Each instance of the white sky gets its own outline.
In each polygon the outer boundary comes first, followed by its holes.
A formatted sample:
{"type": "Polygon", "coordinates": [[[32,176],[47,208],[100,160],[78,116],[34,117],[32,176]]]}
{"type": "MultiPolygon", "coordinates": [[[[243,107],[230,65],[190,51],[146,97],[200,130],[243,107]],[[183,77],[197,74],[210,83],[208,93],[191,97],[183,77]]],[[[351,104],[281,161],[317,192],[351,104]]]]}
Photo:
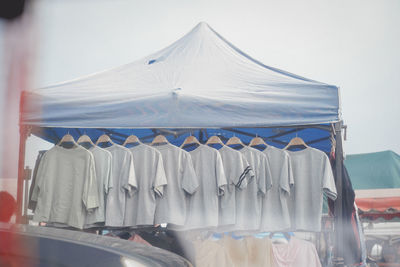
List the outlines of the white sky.
{"type": "MultiPolygon", "coordinates": [[[[42,0],[35,5],[37,45],[34,79],[34,87],[42,87],[127,63],[164,48],[188,32],[200,21],[205,21],[230,42],[254,58],[266,64],[312,79],[339,86],[341,90],[344,123],[348,125],[348,139],[345,143],[346,154],[380,151],[390,149],[400,154],[399,134],[400,130],[400,74],[400,0],[378,1],[374,0],[302,1],[220,1],[198,1],[176,0],[171,1],[95,0],[78,1],[42,0]]],[[[37,150],[28,150],[28,162],[34,162],[37,150]]],[[[37,148],[42,146],[33,144],[37,148]]]]}

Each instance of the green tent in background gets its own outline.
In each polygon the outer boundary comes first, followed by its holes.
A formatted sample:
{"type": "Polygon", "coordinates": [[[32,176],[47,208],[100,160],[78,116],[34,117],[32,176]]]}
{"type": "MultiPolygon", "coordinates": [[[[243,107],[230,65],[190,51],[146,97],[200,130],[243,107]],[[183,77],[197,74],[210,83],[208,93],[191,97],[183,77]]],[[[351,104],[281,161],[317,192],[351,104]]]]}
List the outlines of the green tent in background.
{"type": "Polygon", "coordinates": [[[354,190],[365,189],[375,189],[396,188],[400,188],[400,156],[394,152],[389,150],[390,151],[385,151],[372,153],[348,155],[345,160],[345,165],[348,171],[354,190]]]}

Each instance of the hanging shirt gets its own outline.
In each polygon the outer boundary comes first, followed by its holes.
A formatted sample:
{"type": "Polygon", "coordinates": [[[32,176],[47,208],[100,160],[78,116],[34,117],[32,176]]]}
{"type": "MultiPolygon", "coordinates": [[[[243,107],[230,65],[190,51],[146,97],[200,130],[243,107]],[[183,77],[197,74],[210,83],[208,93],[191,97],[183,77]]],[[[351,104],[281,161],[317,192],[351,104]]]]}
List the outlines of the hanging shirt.
{"type": "Polygon", "coordinates": [[[260,228],[262,200],[268,190],[272,187],[272,183],[270,169],[267,156],[259,150],[246,146],[239,150],[245,157],[248,161],[255,174],[254,178],[249,180],[246,189],[242,190],[236,190],[236,225],[234,226],[234,230],[243,231],[256,231],[260,228]]]}
{"type": "Polygon", "coordinates": [[[85,227],[96,226],[92,224],[99,223],[105,223],[105,208],[106,198],[109,191],[112,187],[112,177],[111,179],[112,171],[112,156],[110,152],[97,146],[93,146],[88,149],[93,155],[95,164],[95,168],[99,198],[99,207],[92,213],[87,215],[86,220],[85,227]]]}
{"type": "Polygon", "coordinates": [[[135,172],[138,184],[138,192],[131,197],[129,195],[126,200],[124,226],[149,225],[154,225],[154,217],[156,206],[156,197],[163,197],[164,187],[167,183],[167,182],[161,153],[152,147],[142,144],[129,148],[133,155],[133,159],[135,163],[135,172]]]}
{"type": "Polygon", "coordinates": [[[164,191],[163,197],[159,199],[156,207],[155,220],[155,224],[168,223],[182,226],[186,222],[188,203],[188,196],[195,193],[199,185],[197,177],[193,167],[192,159],[189,153],[173,145],[168,143],[169,144],[154,146],[161,153],[164,165],[164,168],[167,180],[167,185],[164,191]]]}
{"type": "Polygon", "coordinates": [[[125,212],[126,194],[133,196],[138,186],[134,166],[132,154],[129,149],[115,143],[114,145],[104,148],[112,154],[112,181],[113,187],[109,191],[107,196],[106,211],[106,226],[123,226],[125,212]]]}
{"type": "Polygon", "coordinates": [[[68,149],[56,145],[45,153],[42,158],[37,173],[36,189],[31,197],[37,204],[33,220],[39,222],[51,222],[65,224],[72,227],[82,229],[84,225],[87,212],[91,212],[99,206],[99,200],[95,170],[95,165],[92,153],[80,146],[76,146],[72,148],[68,149]]]}
{"type": "Polygon", "coordinates": [[[199,182],[199,186],[195,194],[190,199],[188,219],[185,225],[185,229],[193,229],[213,227],[217,227],[218,223],[219,197],[223,195],[226,188],[227,182],[225,175],[221,157],[218,151],[206,145],[199,145],[197,148],[189,152],[192,159],[195,172],[199,182]]]}
{"type": "Polygon", "coordinates": [[[321,221],[323,198],[323,192],[325,192],[328,197],[334,200],[337,195],[334,179],[329,159],[325,153],[317,149],[310,147],[304,149],[299,151],[288,151],[293,172],[294,184],[293,188],[291,190],[291,196],[290,205],[292,225],[293,230],[320,231],[321,227],[321,221]]]}
{"type": "Polygon", "coordinates": [[[272,247],[275,264],[275,266],[280,267],[295,267],[299,266],[316,267],[322,267],[314,244],[308,241],[302,240],[292,236],[287,244],[278,244],[272,243],[272,247]]]}
{"type": "Polygon", "coordinates": [[[220,197],[219,214],[219,226],[234,225],[236,221],[236,206],[235,195],[236,189],[241,190],[247,187],[247,181],[254,177],[254,173],[244,155],[238,151],[231,148],[227,146],[224,146],[217,151],[220,153],[227,181],[227,189],[224,194],[224,195],[220,197]]]}
{"type": "Polygon", "coordinates": [[[272,180],[272,186],[263,199],[262,206],[262,213],[260,231],[280,231],[290,229],[291,224],[288,205],[290,200],[290,189],[294,182],[293,180],[293,176],[288,153],[285,151],[272,146],[268,146],[263,152],[267,156],[270,168],[272,180]]]}

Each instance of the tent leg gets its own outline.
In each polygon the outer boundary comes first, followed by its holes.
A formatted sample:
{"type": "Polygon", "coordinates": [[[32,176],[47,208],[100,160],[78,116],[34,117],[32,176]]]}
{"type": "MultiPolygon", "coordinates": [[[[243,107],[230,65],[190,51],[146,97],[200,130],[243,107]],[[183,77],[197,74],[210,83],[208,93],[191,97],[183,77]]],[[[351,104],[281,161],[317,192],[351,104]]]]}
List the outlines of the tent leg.
{"type": "Polygon", "coordinates": [[[334,125],[336,140],[335,160],[336,176],[336,180],[337,198],[334,205],[335,215],[335,243],[334,258],[335,266],[344,266],[343,249],[343,213],[342,206],[343,208],[342,201],[342,181],[343,159],[343,154],[342,133],[341,133],[343,122],[341,121],[334,125]]]}
{"type": "Polygon", "coordinates": [[[18,171],[17,192],[17,200],[16,221],[18,223],[23,223],[23,196],[25,175],[25,171],[24,167],[25,163],[25,153],[26,141],[29,134],[28,127],[20,125],[20,137],[19,150],[18,171]]]}

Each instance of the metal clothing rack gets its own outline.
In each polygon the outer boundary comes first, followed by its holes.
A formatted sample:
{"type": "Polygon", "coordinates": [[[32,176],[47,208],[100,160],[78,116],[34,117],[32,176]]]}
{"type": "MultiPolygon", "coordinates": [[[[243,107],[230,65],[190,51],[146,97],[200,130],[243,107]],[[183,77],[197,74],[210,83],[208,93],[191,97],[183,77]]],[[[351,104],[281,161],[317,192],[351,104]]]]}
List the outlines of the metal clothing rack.
{"type": "MultiPolygon", "coordinates": [[[[250,131],[246,131],[246,128],[229,127],[219,128],[224,131],[250,137],[260,137],[267,141],[283,147],[287,145],[287,142],[281,140],[282,137],[300,133],[305,130],[311,128],[326,131],[328,135],[312,140],[306,140],[307,144],[312,145],[329,139],[334,140],[335,154],[335,158],[337,199],[334,205],[335,214],[334,223],[335,240],[334,255],[335,266],[344,266],[343,253],[343,233],[342,190],[343,149],[342,138],[342,129],[346,128],[341,121],[332,124],[314,125],[279,126],[275,127],[259,127],[262,128],[277,128],[280,130],[270,136],[261,136],[250,131]]],[[[26,140],[31,133],[40,136],[46,131],[48,140],[54,143],[58,142],[61,138],[53,128],[46,128],[34,127],[27,125],[20,125],[20,140],[19,151],[18,174],[17,201],[17,223],[28,223],[28,218],[27,213],[22,211],[24,206],[23,200],[28,198],[26,195],[24,199],[24,183],[27,178],[25,167],[25,160],[26,140]]],[[[183,135],[197,131],[199,135],[199,141],[204,144],[209,136],[207,129],[203,128],[181,128],[175,129],[153,128],[151,135],[139,137],[145,143],[149,142],[158,134],[177,138],[183,135]]],[[[112,136],[112,140],[122,144],[129,134],[122,134],[111,129],[102,128],[98,128],[99,135],[105,133],[112,136]]],[[[65,131],[69,131],[73,135],[75,132],[79,136],[83,134],[83,129],[79,128],[65,128],[65,131]]],[[[220,138],[224,140],[225,136],[221,135],[220,138]]]]}

